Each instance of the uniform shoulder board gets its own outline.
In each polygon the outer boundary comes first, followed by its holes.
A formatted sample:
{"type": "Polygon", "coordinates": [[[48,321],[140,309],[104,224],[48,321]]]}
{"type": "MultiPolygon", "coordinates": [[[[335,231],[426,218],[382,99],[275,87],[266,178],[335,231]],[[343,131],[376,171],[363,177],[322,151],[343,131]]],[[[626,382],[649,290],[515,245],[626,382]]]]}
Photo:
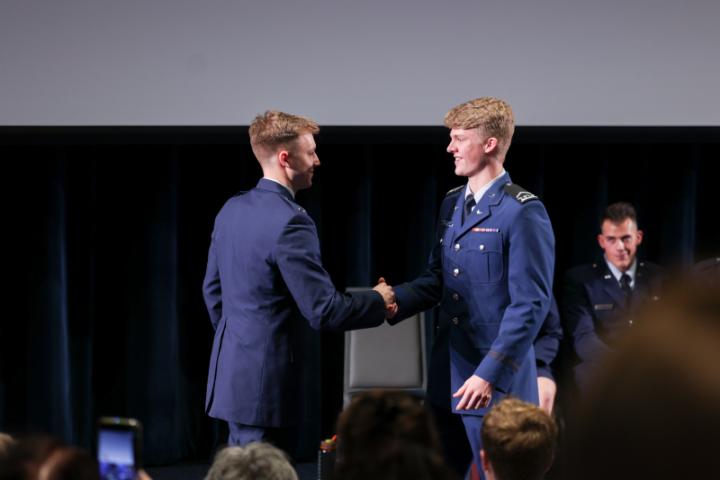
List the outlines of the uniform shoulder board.
{"type": "Polygon", "coordinates": [[[539,200],[537,196],[530,192],[526,190],[522,187],[516,184],[509,183],[504,186],[505,192],[522,204],[534,200],[539,200]]]}
{"type": "Polygon", "coordinates": [[[450,190],[446,193],[446,196],[456,193],[460,191],[464,188],[465,188],[465,185],[461,185],[459,186],[454,188],[450,190]]]}

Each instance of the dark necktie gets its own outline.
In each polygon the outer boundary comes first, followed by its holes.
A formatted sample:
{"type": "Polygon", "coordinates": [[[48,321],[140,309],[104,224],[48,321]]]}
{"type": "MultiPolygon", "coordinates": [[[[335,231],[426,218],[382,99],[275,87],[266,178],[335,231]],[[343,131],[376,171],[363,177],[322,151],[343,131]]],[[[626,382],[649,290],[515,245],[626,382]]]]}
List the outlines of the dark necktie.
{"type": "Polygon", "coordinates": [[[464,210],[463,223],[465,223],[470,216],[472,210],[476,204],[475,200],[473,195],[466,196],[464,210]]]}
{"type": "Polygon", "coordinates": [[[631,281],[631,277],[626,273],[623,273],[620,278],[620,284],[621,288],[627,297],[630,297],[632,294],[632,289],[630,285],[631,281]]]}

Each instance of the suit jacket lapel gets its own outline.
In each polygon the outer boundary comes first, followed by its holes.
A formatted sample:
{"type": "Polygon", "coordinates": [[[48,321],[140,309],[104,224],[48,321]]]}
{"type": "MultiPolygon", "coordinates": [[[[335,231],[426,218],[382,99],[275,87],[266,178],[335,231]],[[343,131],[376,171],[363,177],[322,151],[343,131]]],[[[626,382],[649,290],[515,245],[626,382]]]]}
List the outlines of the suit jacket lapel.
{"type": "MultiPolygon", "coordinates": [[[[499,204],[505,195],[503,188],[510,180],[509,174],[505,173],[483,196],[480,201],[464,224],[460,225],[459,232],[456,239],[465,234],[478,224],[482,222],[491,216],[493,208],[499,204]]],[[[464,197],[460,202],[459,209],[464,208],[464,197]]]]}
{"type": "Polygon", "coordinates": [[[459,195],[454,208],[448,227],[452,232],[452,242],[454,243],[456,238],[457,238],[462,227],[462,213],[464,206],[464,190],[463,193],[459,195]]]}
{"type": "Polygon", "coordinates": [[[601,261],[604,268],[598,270],[600,276],[599,279],[605,292],[613,298],[618,305],[623,307],[626,306],[627,299],[619,284],[607,266],[603,258],[601,261]]]}
{"type": "Polygon", "coordinates": [[[652,294],[651,287],[643,262],[638,262],[635,279],[635,286],[632,299],[634,305],[640,305],[646,301],[652,294]]]}

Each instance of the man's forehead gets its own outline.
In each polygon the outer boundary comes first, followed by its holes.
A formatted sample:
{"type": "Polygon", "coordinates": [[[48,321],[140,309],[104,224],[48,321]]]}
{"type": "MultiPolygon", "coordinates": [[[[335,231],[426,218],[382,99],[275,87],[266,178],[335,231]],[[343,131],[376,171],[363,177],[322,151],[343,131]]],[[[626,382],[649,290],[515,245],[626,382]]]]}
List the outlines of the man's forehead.
{"type": "Polygon", "coordinates": [[[303,134],[299,135],[297,139],[299,144],[307,147],[314,148],[316,145],[315,140],[313,134],[308,132],[303,134]]]}
{"type": "Polygon", "coordinates": [[[449,134],[450,136],[471,135],[473,134],[478,135],[480,134],[479,127],[478,127],[468,129],[462,128],[453,128],[451,129],[449,134]]]}
{"type": "Polygon", "coordinates": [[[630,218],[623,219],[619,222],[615,222],[609,219],[605,219],[602,224],[602,235],[615,235],[627,233],[632,233],[636,231],[637,227],[634,221],[630,218]]]}

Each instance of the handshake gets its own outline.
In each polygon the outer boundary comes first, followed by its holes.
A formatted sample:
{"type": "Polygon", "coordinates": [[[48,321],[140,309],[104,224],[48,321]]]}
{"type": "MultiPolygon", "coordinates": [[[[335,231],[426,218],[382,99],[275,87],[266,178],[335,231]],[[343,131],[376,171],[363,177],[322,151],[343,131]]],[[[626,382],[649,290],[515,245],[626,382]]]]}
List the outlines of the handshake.
{"type": "Polygon", "coordinates": [[[392,287],[388,285],[383,277],[379,277],[377,285],[372,289],[381,294],[385,303],[386,311],[386,319],[392,319],[396,315],[398,311],[398,307],[394,291],[392,287]]]}

